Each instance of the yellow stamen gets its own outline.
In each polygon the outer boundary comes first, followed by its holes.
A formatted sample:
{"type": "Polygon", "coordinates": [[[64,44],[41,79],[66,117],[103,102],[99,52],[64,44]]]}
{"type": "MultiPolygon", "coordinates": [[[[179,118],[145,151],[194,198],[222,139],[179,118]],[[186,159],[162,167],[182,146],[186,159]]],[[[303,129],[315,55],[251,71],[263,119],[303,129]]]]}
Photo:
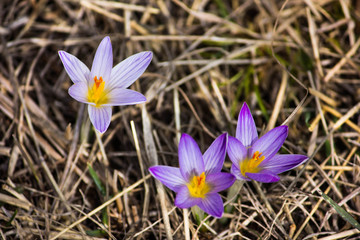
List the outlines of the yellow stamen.
{"type": "Polygon", "coordinates": [[[105,104],[108,102],[108,98],[107,91],[104,91],[105,83],[105,81],[103,81],[102,77],[99,77],[99,80],[96,75],[94,78],[94,83],[92,87],[90,88],[89,88],[87,97],[89,102],[95,103],[97,108],[103,104],[105,104]]]}
{"type": "Polygon", "coordinates": [[[241,162],[240,161],[240,166],[241,174],[246,177],[246,173],[258,173],[261,169],[262,168],[258,167],[261,162],[265,159],[265,156],[261,156],[262,154],[261,152],[257,151],[256,151],[251,159],[247,159],[241,162]]]}
{"type": "Polygon", "coordinates": [[[197,198],[204,198],[206,194],[210,191],[210,187],[206,182],[206,177],[204,172],[202,172],[200,176],[194,176],[191,181],[187,185],[191,196],[197,198]]]}

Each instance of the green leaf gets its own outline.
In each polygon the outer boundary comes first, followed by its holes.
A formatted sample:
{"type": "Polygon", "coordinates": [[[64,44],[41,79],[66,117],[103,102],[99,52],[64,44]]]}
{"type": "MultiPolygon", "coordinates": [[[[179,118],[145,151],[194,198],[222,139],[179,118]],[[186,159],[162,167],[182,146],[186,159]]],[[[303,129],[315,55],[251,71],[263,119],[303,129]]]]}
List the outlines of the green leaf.
{"type": "Polygon", "coordinates": [[[105,188],[101,182],[100,178],[99,177],[92,167],[89,164],[88,166],[89,172],[91,176],[95,183],[95,184],[102,195],[103,196],[105,197],[106,196],[106,192],[105,188]]]}
{"type": "Polygon", "coordinates": [[[106,207],[102,209],[102,222],[105,226],[109,226],[109,217],[107,212],[107,208],[106,207]]]}
{"type": "Polygon", "coordinates": [[[313,61],[310,57],[303,49],[299,49],[297,55],[296,53],[297,61],[302,68],[306,71],[310,71],[313,70],[314,66],[313,65],[313,61]]]}
{"type": "Polygon", "coordinates": [[[228,11],[227,13],[226,7],[223,1],[224,0],[214,0],[214,1],[218,8],[219,12],[222,17],[224,17],[228,16],[228,11]]]}
{"type": "Polygon", "coordinates": [[[105,237],[109,235],[103,230],[97,229],[99,230],[88,230],[87,229],[86,234],[93,237],[105,237]]]}
{"type": "Polygon", "coordinates": [[[325,201],[327,201],[338,213],[342,218],[351,224],[356,228],[359,230],[360,230],[360,224],[345,210],[337,204],[337,203],[324,193],[321,194],[325,201]]]}
{"type": "Polygon", "coordinates": [[[261,111],[267,122],[269,121],[269,116],[267,112],[266,108],[261,97],[260,91],[257,85],[254,86],[255,93],[258,103],[259,106],[261,111]]]}
{"type": "Polygon", "coordinates": [[[11,223],[15,218],[18,212],[18,209],[15,209],[15,210],[9,221],[6,223],[6,226],[9,227],[11,226],[11,223]]]}

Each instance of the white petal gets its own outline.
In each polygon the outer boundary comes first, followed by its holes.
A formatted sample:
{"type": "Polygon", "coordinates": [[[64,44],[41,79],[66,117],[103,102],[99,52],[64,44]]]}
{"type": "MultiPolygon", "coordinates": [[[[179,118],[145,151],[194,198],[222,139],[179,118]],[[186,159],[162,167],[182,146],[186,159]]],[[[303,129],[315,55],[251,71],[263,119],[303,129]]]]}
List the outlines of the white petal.
{"type": "Polygon", "coordinates": [[[103,106],[112,106],[131,105],[145,102],[146,100],[145,96],[138,92],[128,89],[127,89],[116,88],[111,90],[108,94],[109,99],[107,104],[103,104],[103,106]]]}
{"type": "Polygon", "coordinates": [[[113,58],[111,42],[109,37],[107,35],[101,42],[98,48],[97,49],[93,62],[91,70],[91,75],[93,79],[96,76],[99,80],[100,76],[106,82],[110,80],[110,77],[113,64],[113,58]]]}
{"type": "Polygon", "coordinates": [[[90,105],[88,105],[88,111],[90,120],[94,126],[96,130],[100,132],[100,133],[104,133],[106,131],[110,124],[112,112],[111,107],[97,107],[90,105]]]}
{"type": "Polygon", "coordinates": [[[88,81],[90,72],[87,66],[76,57],[64,51],[59,51],[58,53],[61,60],[67,73],[72,81],[75,83],[82,82],[86,83],[88,81]]]}
{"type": "Polygon", "coordinates": [[[69,95],[76,100],[83,103],[89,103],[87,97],[88,87],[86,83],[82,82],[78,82],[71,86],[68,90],[69,95]]]}
{"type": "Polygon", "coordinates": [[[107,87],[108,89],[117,88],[127,88],[142,75],[150,63],[152,58],[152,52],[148,51],[144,51],[146,52],[141,52],[131,56],[127,58],[118,64],[113,68],[111,72],[111,76],[109,84],[107,87]]]}

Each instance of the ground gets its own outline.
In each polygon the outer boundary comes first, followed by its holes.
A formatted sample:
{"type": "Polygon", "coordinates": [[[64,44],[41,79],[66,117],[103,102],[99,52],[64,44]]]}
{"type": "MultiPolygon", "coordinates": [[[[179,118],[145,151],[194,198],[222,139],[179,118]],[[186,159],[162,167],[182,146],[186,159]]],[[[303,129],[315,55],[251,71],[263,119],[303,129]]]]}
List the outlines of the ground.
{"type": "MultiPolygon", "coordinates": [[[[0,5],[0,180],[2,187],[0,194],[0,236],[4,239],[157,239],[281,239],[359,239],[360,193],[359,161],[360,133],[359,121],[360,97],[360,6],[359,1],[341,0],[310,0],[302,1],[250,0],[246,1],[230,0],[128,0],[123,2],[95,0],[1,0],[0,5]],[[306,154],[310,157],[306,164],[280,175],[281,181],[273,183],[246,182],[235,199],[227,200],[227,191],[220,192],[227,207],[223,219],[217,219],[210,216],[199,224],[188,211],[174,207],[174,193],[154,180],[146,169],[155,164],[178,166],[178,141],[181,133],[187,133],[194,138],[204,152],[215,138],[225,132],[234,137],[238,113],[244,101],[248,103],[261,136],[274,127],[284,124],[289,125],[289,135],[280,153],[306,154]],[[110,128],[102,135],[96,133],[90,123],[86,106],[71,98],[67,92],[72,83],[65,71],[58,55],[60,49],[76,56],[90,68],[98,45],[105,36],[109,36],[113,47],[114,64],[137,52],[153,51],[153,59],[146,72],[129,88],[143,93],[148,101],[144,104],[114,107],[110,128]]],[[[231,165],[227,156],[223,170],[228,173],[231,165]]]]}

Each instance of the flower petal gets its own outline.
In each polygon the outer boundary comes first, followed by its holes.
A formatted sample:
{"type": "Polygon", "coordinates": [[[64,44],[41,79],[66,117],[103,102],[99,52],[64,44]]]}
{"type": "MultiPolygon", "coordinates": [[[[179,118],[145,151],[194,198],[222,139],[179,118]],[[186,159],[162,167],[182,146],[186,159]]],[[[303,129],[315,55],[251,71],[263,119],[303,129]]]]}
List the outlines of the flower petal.
{"type": "Polygon", "coordinates": [[[206,151],[203,155],[203,157],[205,168],[205,174],[208,175],[208,174],[213,173],[220,172],[224,163],[225,158],[226,154],[227,144],[227,133],[224,133],[214,140],[214,141],[211,145],[206,151]]]}
{"type": "Polygon", "coordinates": [[[302,164],[308,160],[308,157],[304,155],[292,154],[279,154],[281,155],[276,155],[273,157],[268,161],[265,160],[258,166],[264,169],[267,169],[274,173],[278,174],[292,169],[302,164]]]}
{"type": "Polygon", "coordinates": [[[150,63],[152,59],[153,54],[149,51],[144,51],[146,52],[141,52],[133,55],[127,58],[118,64],[112,69],[111,74],[110,81],[108,87],[109,89],[116,88],[127,88],[142,75],[150,63]]]}
{"type": "Polygon", "coordinates": [[[258,138],[258,136],[256,126],[253,118],[249,109],[248,105],[244,102],[239,114],[236,131],[236,138],[240,140],[245,147],[248,147],[252,145],[258,138]]]}
{"type": "Polygon", "coordinates": [[[237,178],[235,179],[241,180],[245,180],[250,181],[250,179],[245,177],[246,176],[243,176],[240,170],[236,165],[232,164],[231,169],[231,173],[237,178]]]}
{"type": "Polygon", "coordinates": [[[86,83],[88,81],[90,72],[87,66],[75,56],[64,51],[59,51],[58,53],[61,60],[67,73],[72,81],[75,83],[82,82],[86,83]]]}
{"type": "Polygon", "coordinates": [[[88,88],[87,84],[84,82],[77,82],[68,89],[68,92],[71,97],[80,102],[85,103],[89,103],[87,98],[88,88]]]}
{"type": "Polygon", "coordinates": [[[268,183],[272,182],[276,182],[280,180],[280,177],[276,175],[276,174],[266,170],[263,170],[258,173],[246,173],[247,176],[252,179],[261,182],[268,183]]]}
{"type": "Polygon", "coordinates": [[[228,139],[228,145],[227,152],[230,159],[233,163],[235,165],[238,167],[239,167],[239,163],[247,158],[247,150],[243,144],[237,139],[231,136],[229,136],[228,139]]]}
{"type": "Polygon", "coordinates": [[[219,194],[215,193],[211,193],[213,194],[208,194],[205,198],[201,199],[201,201],[198,205],[203,211],[217,218],[221,218],[224,211],[223,202],[219,194]]]}
{"type": "Polygon", "coordinates": [[[218,172],[220,173],[215,173],[207,175],[206,177],[206,181],[211,187],[211,189],[209,193],[214,193],[222,191],[228,188],[234,183],[236,179],[234,175],[229,173],[228,173],[218,172]]]}
{"type": "Polygon", "coordinates": [[[160,166],[154,166],[149,168],[149,170],[153,177],[154,177],[167,187],[173,191],[178,192],[182,186],[186,185],[186,183],[182,176],[179,168],[167,166],[162,166],[158,165],[160,166]]]}
{"type": "Polygon", "coordinates": [[[88,111],[90,120],[94,126],[96,130],[100,132],[100,133],[104,133],[106,131],[110,124],[112,112],[111,107],[97,107],[90,105],[88,105],[88,111]]]}
{"type": "Polygon", "coordinates": [[[190,177],[194,175],[198,176],[203,172],[205,171],[204,166],[203,158],[200,150],[197,144],[193,138],[187,134],[182,134],[179,144],[178,150],[179,162],[180,170],[185,180],[188,181],[190,177]]]}
{"type": "Polygon", "coordinates": [[[110,81],[110,77],[113,64],[113,60],[112,47],[111,42],[109,37],[107,36],[102,40],[97,49],[93,62],[91,70],[91,75],[92,79],[96,76],[99,80],[100,76],[105,82],[110,81]]]}
{"type": "Polygon", "coordinates": [[[201,202],[201,198],[195,198],[191,197],[187,186],[182,186],[177,193],[174,203],[177,207],[182,208],[189,208],[193,206],[197,205],[201,202]]]}
{"type": "Polygon", "coordinates": [[[109,99],[107,104],[103,104],[103,106],[114,106],[127,105],[131,105],[146,102],[146,100],[145,96],[138,92],[128,89],[127,89],[116,88],[111,90],[108,94],[109,99]]]}
{"type": "Polygon", "coordinates": [[[287,136],[288,132],[288,127],[284,125],[280,126],[273,129],[268,132],[254,143],[250,150],[250,156],[251,156],[257,151],[261,152],[262,156],[266,156],[264,161],[273,157],[279,150],[283,144],[287,136]]]}

